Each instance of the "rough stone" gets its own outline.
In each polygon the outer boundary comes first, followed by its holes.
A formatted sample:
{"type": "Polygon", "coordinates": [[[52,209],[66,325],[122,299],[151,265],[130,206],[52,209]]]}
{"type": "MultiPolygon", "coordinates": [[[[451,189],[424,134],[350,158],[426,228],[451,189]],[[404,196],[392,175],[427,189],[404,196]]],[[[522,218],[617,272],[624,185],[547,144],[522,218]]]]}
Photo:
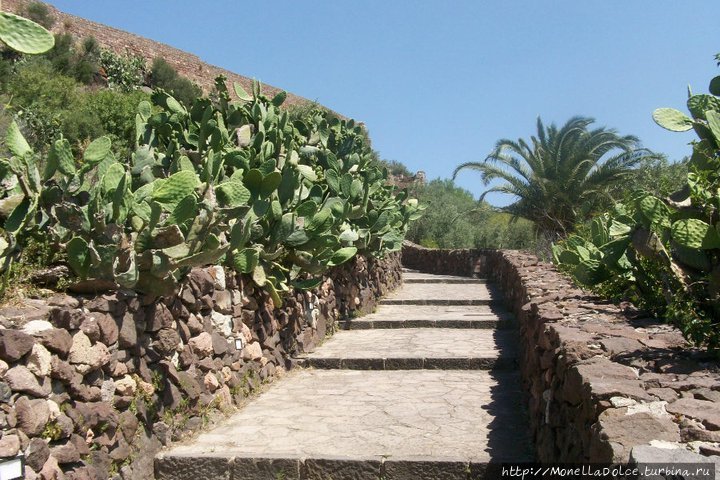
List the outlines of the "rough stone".
{"type": "Polygon", "coordinates": [[[23,325],[22,330],[25,333],[29,335],[35,336],[46,330],[53,329],[53,325],[48,321],[44,320],[33,320],[23,325]]]}
{"type": "Polygon", "coordinates": [[[0,457],[10,457],[15,456],[19,452],[20,446],[20,441],[17,435],[9,435],[7,434],[0,438],[0,457]]]}
{"type": "Polygon", "coordinates": [[[53,456],[49,456],[39,473],[41,479],[46,480],[61,480],[65,477],[57,461],[53,456]]]}
{"type": "Polygon", "coordinates": [[[0,358],[8,362],[16,362],[29,352],[30,352],[35,342],[34,338],[30,335],[18,330],[2,329],[4,330],[0,330],[0,358]]]}
{"type": "Polygon", "coordinates": [[[111,357],[109,350],[104,344],[98,342],[93,346],[89,337],[84,332],[80,331],[73,336],[73,345],[70,350],[68,360],[82,375],[98,369],[109,362],[111,357]]]}
{"type": "Polygon", "coordinates": [[[176,330],[168,328],[163,328],[157,332],[156,340],[152,345],[163,355],[169,355],[177,349],[181,342],[181,339],[176,330]]]}
{"type": "Polygon", "coordinates": [[[119,331],[117,324],[111,315],[107,314],[99,314],[98,312],[95,316],[100,332],[100,336],[99,341],[108,346],[115,344],[118,340],[119,331]]]}
{"type": "Polygon", "coordinates": [[[123,377],[114,381],[115,387],[117,394],[123,396],[134,396],[137,389],[137,383],[133,377],[129,375],[124,375],[123,377]]]}
{"type": "Polygon", "coordinates": [[[135,321],[131,313],[127,313],[119,319],[119,330],[118,337],[119,347],[123,349],[130,349],[134,347],[138,344],[138,336],[135,321]]]}
{"type": "Polygon", "coordinates": [[[590,448],[590,462],[607,463],[627,463],[633,446],[649,442],[653,440],[661,440],[671,442],[680,442],[679,428],[670,417],[658,417],[645,412],[627,415],[627,408],[612,408],[602,412],[599,416],[597,424],[593,426],[593,432],[590,448]]]}
{"type": "Polygon", "coordinates": [[[680,414],[701,421],[704,426],[710,430],[720,430],[720,409],[717,404],[709,401],[701,400],[690,398],[681,398],[672,403],[668,404],[666,408],[669,413],[680,414]]]}
{"type": "Polygon", "coordinates": [[[40,471],[50,455],[50,449],[47,442],[43,439],[37,437],[30,440],[28,446],[25,451],[26,460],[26,464],[36,471],[40,471]]]}
{"type": "Polygon", "coordinates": [[[243,360],[247,361],[252,360],[258,360],[261,358],[263,358],[261,345],[257,342],[252,342],[254,343],[249,343],[243,348],[242,352],[242,356],[243,360]]]}
{"type": "Polygon", "coordinates": [[[178,372],[178,380],[179,378],[178,386],[187,396],[191,401],[196,400],[199,396],[201,392],[201,388],[199,384],[195,378],[187,372],[183,371],[178,372]]]}
{"type": "Polygon", "coordinates": [[[150,309],[148,313],[146,327],[146,331],[151,332],[155,332],[161,329],[171,328],[173,323],[174,319],[172,314],[165,304],[161,303],[155,303],[150,309]]]}
{"type": "Polygon", "coordinates": [[[214,350],[213,345],[212,336],[206,332],[202,332],[197,336],[190,339],[189,344],[193,351],[198,357],[202,358],[212,354],[214,350]]]}
{"type": "Polygon", "coordinates": [[[233,321],[231,315],[225,315],[217,311],[213,311],[211,315],[211,320],[214,327],[216,331],[217,331],[227,338],[231,336],[232,334],[233,321]]]}
{"type": "Polygon", "coordinates": [[[69,353],[73,341],[71,335],[64,329],[53,328],[39,332],[36,336],[37,340],[49,350],[64,357],[69,353]]]}
{"type": "Polygon", "coordinates": [[[18,365],[9,370],[5,375],[5,380],[13,391],[27,393],[36,397],[45,397],[49,395],[51,391],[51,386],[48,379],[43,378],[42,383],[26,366],[18,365]]]}
{"type": "Polygon", "coordinates": [[[19,397],[15,403],[15,409],[17,417],[17,427],[30,437],[37,436],[41,434],[50,418],[50,410],[46,401],[42,399],[35,399],[31,400],[26,397],[19,397]]]}
{"type": "Polygon", "coordinates": [[[214,289],[225,290],[227,286],[226,283],[226,275],[223,266],[210,266],[207,270],[208,273],[212,278],[214,282],[214,289]]]}
{"type": "Polygon", "coordinates": [[[80,455],[77,449],[73,443],[69,442],[62,445],[55,446],[51,448],[50,452],[53,457],[55,457],[59,464],[63,464],[74,463],[80,461],[80,455]]]}
{"type": "Polygon", "coordinates": [[[229,346],[227,338],[223,336],[216,332],[211,335],[212,339],[213,351],[215,355],[223,355],[229,350],[229,346]]]}
{"type": "Polygon", "coordinates": [[[28,357],[26,364],[27,368],[34,374],[39,377],[49,376],[51,369],[51,353],[41,344],[35,343],[28,357]]]}

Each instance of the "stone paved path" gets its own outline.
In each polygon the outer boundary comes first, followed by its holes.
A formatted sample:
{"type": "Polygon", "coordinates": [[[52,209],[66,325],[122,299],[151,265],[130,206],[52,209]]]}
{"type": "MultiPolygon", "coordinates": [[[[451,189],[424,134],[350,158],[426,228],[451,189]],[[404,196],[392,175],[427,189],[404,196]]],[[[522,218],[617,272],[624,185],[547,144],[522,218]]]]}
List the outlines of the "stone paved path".
{"type": "Polygon", "coordinates": [[[405,480],[482,478],[486,462],[527,461],[532,459],[523,409],[523,394],[515,365],[513,318],[492,302],[492,291],[484,282],[454,277],[437,277],[407,272],[404,287],[384,301],[376,313],[344,324],[351,330],[338,332],[304,360],[309,367],[291,372],[222,425],[157,457],[156,478],[177,480],[244,479],[340,479],[405,480]]]}

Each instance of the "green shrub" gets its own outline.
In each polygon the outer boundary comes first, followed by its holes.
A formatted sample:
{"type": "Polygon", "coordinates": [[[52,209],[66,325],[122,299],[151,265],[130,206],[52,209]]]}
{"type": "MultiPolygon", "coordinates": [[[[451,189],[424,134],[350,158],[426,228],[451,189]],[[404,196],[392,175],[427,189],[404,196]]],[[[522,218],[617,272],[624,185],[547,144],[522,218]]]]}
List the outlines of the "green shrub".
{"type": "Polygon", "coordinates": [[[146,65],[145,60],[141,57],[129,54],[125,55],[119,55],[110,50],[102,49],[99,55],[99,64],[106,77],[110,88],[122,91],[131,91],[137,89],[144,84],[144,79],[146,72],[146,65]]]}
{"type": "Polygon", "coordinates": [[[188,79],[179,75],[175,69],[162,58],[156,58],[153,62],[150,77],[150,85],[155,88],[161,88],[169,92],[170,94],[184,105],[191,105],[193,101],[202,95],[201,89],[195,84],[188,79]]]}
{"type": "Polygon", "coordinates": [[[666,198],[661,198],[650,192],[636,191],[611,211],[593,221],[589,232],[582,236],[573,236],[553,247],[554,259],[561,269],[568,271],[581,284],[610,295],[619,296],[624,293],[644,307],[676,325],[688,340],[720,353],[720,77],[716,77],[710,84],[711,95],[690,95],[687,104],[691,118],[676,109],[662,108],[655,111],[652,116],[660,126],[672,131],[695,130],[699,138],[693,145],[693,152],[688,162],[685,187],[666,198]]]}
{"type": "Polygon", "coordinates": [[[57,139],[46,156],[37,153],[28,145],[15,124],[9,126],[6,144],[12,156],[0,162],[4,239],[3,257],[6,270],[34,237],[42,236],[63,256],[79,280],[90,280],[89,285],[131,288],[163,296],[175,290],[178,282],[192,267],[221,263],[248,275],[280,305],[279,291],[318,286],[326,269],[350,260],[358,251],[377,256],[400,249],[409,221],[420,216],[417,201],[387,185],[387,173],[374,162],[363,128],[351,120],[343,121],[318,111],[292,123],[280,107],[287,95],[283,92],[270,99],[263,96],[257,83],[251,95],[236,87],[239,102],[232,102],[221,78],[212,99],[198,99],[189,111],[164,91],[155,91],[150,102],[140,102],[136,119],[136,140],[138,145],[128,162],[113,155],[110,137],[102,136],[86,146],[79,157],[75,157],[66,138],[57,139]]]}
{"type": "Polygon", "coordinates": [[[32,2],[27,7],[25,13],[27,18],[41,25],[47,29],[49,29],[53,27],[55,23],[55,19],[47,6],[41,2],[32,2]]]}

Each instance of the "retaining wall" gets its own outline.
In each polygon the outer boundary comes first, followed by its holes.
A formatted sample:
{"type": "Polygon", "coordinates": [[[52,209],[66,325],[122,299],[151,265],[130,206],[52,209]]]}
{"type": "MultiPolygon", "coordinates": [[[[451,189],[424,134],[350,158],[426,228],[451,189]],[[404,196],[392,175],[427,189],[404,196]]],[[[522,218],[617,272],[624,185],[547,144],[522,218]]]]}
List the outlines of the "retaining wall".
{"type": "Polygon", "coordinates": [[[276,305],[245,276],[231,274],[218,267],[192,270],[177,295],[167,298],[154,298],[121,291],[93,297],[58,295],[45,299],[27,300],[20,306],[0,309],[0,457],[26,456],[26,479],[152,479],[154,454],[164,445],[197,431],[243,402],[254,390],[295,365],[295,356],[310,349],[336,328],[337,319],[374,310],[377,298],[401,283],[399,253],[380,261],[359,257],[329,272],[321,286],[311,292],[294,292],[284,298],[283,306],[276,305]]]}
{"type": "Polygon", "coordinates": [[[501,288],[508,308],[517,316],[521,345],[519,365],[528,397],[528,415],[538,461],[546,462],[626,462],[632,457],[638,461],[668,462],[670,447],[676,461],[708,461],[707,456],[720,455],[720,366],[716,357],[689,347],[678,330],[638,311],[629,304],[616,306],[575,287],[567,277],[557,272],[551,264],[540,262],[535,256],[517,251],[463,250],[441,250],[427,249],[406,242],[403,251],[403,266],[429,273],[488,276],[501,288]]]}

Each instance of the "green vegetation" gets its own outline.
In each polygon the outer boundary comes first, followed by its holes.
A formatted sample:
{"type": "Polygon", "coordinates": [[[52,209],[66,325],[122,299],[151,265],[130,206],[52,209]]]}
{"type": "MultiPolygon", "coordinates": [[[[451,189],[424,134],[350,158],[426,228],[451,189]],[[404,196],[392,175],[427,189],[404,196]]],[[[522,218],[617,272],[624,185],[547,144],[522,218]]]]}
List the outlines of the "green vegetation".
{"type": "Polygon", "coordinates": [[[454,177],[465,168],[480,171],[485,185],[496,178],[505,182],[487,190],[482,194],[481,199],[489,192],[499,192],[513,195],[519,199],[503,210],[516,216],[532,221],[540,235],[552,239],[562,238],[571,232],[577,223],[590,218],[595,213],[608,204],[608,195],[614,184],[631,174],[634,167],[652,155],[646,150],[638,149],[638,140],[631,136],[619,136],[615,130],[603,128],[589,129],[594,120],[587,118],[576,117],[571,119],[560,129],[555,126],[545,127],[539,117],[537,123],[537,136],[533,136],[528,143],[522,139],[515,141],[504,139],[498,141],[494,150],[483,162],[467,162],[455,168],[454,177]]]}
{"type": "Polygon", "coordinates": [[[513,220],[510,214],[496,211],[484,202],[475,200],[470,192],[455,186],[452,180],[435,179],[424,186],[415,187],[414,192],[421,204],[427,208],[422,218],[411,223],[407,236],[409,240],[424,246],[434,248],[494,248],[533,249],[535,245],[535,236],[532,223],[523,219],[513,220]]]}
{"type": "Polygon", "coordinates": [[[150,74],[150,85],[154,88],[160,88],[165,90],[182,103],[186,105],[191,105],[195,99],[201,96],[202,92],[200,88],[188,79],[179,75],[175,69],[171,66],[162,58],[156,58],[153,63],[150,74]]]}
{"type": "Polygon", "coordinates": [[[711,350],[720,352],[720,76],[710,81],[710,94],[689,95],[687,106],[691,116],[670,108],[658,108],[652,116],[660,126],[672,131],[694,130],[699,138],[693,145],[693,154],[685,164],[687,169],[683,188],[664,198],[653,192],[638,190],[627,196],[627,200],[592,221],[589,231],[570,237],[553,248],[555,262],[574,277],[578,283],[615,298],[627,296],[643,307],[675,324],[688,339],[711,350]]]}
{"type": "Polygon", "coordinates": [[[339,120],[321,111],[311,111],[305,119],[290,122],[288,113],[280,110],[286,93],[267,99],[256,84],[251,95],[235,85],[240,102],[231,102],[223,79],[218,79],[213,97],[197,99],[189,110],[161,89],[152,94],[152,102],[140,102],[135,121],[135,149],[128,161],[113,154],[111,137],[103,136],[86,145],[79,156],[74,155],[69,141],[60,134],[46,153],[32,149],[14,122],[9,125],[5,144],[11,155],[0,162],[4,240],[2,259],[6,270],[29,243],[41,238],[64,259],[79,280],[93,280],[92,284],[129,288],[156,294],[169,294],[191,267],[222,263],[249,275],[280,304],[279,291],[317,286],[328,268],[348,261],[358,252],[377,255],[400,249],[409,220],[419,217],[418,202],[386,185],[387,171],[379,167],[366,140],[366,131],[352,121],[339,120]]]}

